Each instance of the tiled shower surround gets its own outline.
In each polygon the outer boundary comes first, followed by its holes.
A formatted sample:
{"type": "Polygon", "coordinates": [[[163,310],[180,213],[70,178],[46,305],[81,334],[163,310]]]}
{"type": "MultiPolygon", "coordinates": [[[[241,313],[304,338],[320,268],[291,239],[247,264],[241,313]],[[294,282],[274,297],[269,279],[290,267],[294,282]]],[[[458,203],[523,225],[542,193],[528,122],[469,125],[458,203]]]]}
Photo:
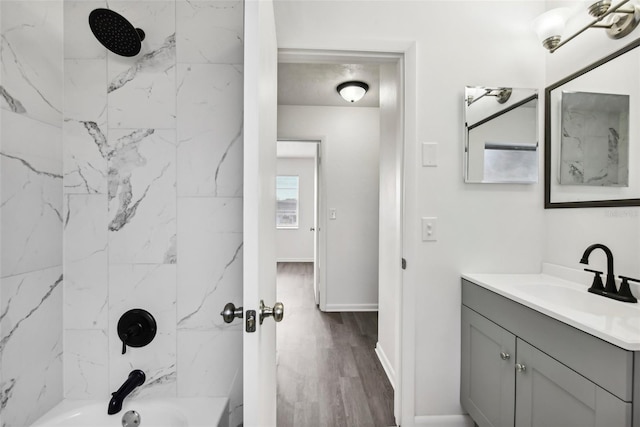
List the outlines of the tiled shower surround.
{"type": "Polygon", "coordinates": [[[0,421],[4,427],[25,427],[62,399],[105,399],[120,386],[132,369],[142,369],[147,375],[146,383],[135,393],[139,396],[230,396],[231,425],[242,423],[242,335],[240,323],[225,325],[219,314],[225,303],[242,301],[242,161],[243,1],[91,1],[1,1],[2,60],[0,98],[2,104],[0,224],[1,239],[0,328],[0,421]],[[88,16],[93,9],[107,7],[121,14],[147,34],[140,55],[127,59],[106,51],[89,31],[88,16]],[[119,317],[130,308],[144,308],[153,314],[159,326],[155,340],[144,348],[129,348],[123,356],[116,328],[119,317]]]}

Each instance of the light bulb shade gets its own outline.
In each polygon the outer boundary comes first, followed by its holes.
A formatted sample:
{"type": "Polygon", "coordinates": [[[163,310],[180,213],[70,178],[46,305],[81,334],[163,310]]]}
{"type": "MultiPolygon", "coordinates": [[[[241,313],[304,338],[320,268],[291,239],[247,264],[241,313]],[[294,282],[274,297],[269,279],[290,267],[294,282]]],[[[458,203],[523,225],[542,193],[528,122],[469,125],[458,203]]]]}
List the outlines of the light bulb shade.
{"type": "Polygon", "coordinates": [[[369,87],[366,83],[359,81],[351,81],[345,82],[337,86],[337,91],[343,99],[351,103],[359,101],[365,95],[369,88],[369,87]]]}
{"type": "Polygon", "coordinates": [[[533,23],[533,27],[540,41],[544,44],[548,39],[555,38],[559,41],[565,27],[570,12],[570,8],[556,8],[546,12],[536,18],[533,23]]]}

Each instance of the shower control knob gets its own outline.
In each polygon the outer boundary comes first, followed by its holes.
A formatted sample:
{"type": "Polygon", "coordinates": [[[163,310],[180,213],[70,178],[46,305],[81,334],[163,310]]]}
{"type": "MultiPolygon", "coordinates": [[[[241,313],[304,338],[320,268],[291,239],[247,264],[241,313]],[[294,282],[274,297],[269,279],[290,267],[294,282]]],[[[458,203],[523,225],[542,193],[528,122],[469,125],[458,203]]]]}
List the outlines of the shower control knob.
{"type": "Polygon", "coordinates": [[[224,307],[223,311],[220,313],[225,323],[231,323],[236,318],[243,318],[243,307],[236,308],[233,303],[227,303],[224,307]]]}

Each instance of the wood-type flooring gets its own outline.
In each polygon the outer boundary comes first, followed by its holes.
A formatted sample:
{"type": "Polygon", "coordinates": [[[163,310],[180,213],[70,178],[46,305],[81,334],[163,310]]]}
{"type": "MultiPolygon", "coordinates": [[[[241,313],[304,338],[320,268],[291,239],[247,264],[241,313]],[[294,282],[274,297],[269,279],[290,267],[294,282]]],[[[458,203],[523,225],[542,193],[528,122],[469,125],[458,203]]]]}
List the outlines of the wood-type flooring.
{"type": "Polygon", "coordinates": [[[393,390],[374,351],[377,340],[377,312],[358,312],[322,313],[315,304],[313,293],[313,263],[279,263],[277,281],[278,301],[283,302],[285,309],[284,319],[277,327],[277,415],[278,427],[386,427],[395,425],[393,414],[393,390]]]}

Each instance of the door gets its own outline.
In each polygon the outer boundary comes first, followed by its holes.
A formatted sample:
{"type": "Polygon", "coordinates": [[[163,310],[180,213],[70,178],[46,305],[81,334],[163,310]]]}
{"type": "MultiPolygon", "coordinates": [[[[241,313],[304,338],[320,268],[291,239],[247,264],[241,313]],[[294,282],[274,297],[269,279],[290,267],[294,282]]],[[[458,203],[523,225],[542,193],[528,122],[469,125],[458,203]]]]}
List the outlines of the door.
{"type": "Polygon", "coordinates": [[[320,300],[319,294],[320,284],[320,245],[319,234],[320,230],[319,213],[320,181],[319,182],[320,174],[320,144],[315,142],[315,154],[314,158],[315,162],[314,169],[314,210],[313,241],[314,249],[313,247],[314,255],[314,290],[315,304],[319,306],[320,300]]]}
{"type": "MultiPolygon", "coordinates": [[[[462,305],[461,378],[461,404],[469,413],[479,427],[514,427],[515,372],[514,367],[516,344],[515,336],[491,321],[462,305]]],[[[563,424],[548,424],[559,426],[563,424]]]]}
{"type": "MultiPolygon", "coordinates": [[[[268,306],[273,306],[276,297],[275,216],[275,196],[277,117],[277,47],[273,6],[270,0],[246,0],[244,4],[244,151],[243,264],[243,302],[246,326],[250,310],[258,312],[261,299],[268,306]]],[[[243,332],[243,378],[244,426],[276,426],[276,355],[275,322],[268,318],[262,323],[255,321],[255,332],[243,332]]]]}
{"type": "Polygon", "coordinates": [[[544,427],[551,426],[574,427],[592,426],[599,427],[631,427],[631,404],[624,402],[561,363],[518,338],[517,345],[516,404],[516,427],[544,427]]]}

